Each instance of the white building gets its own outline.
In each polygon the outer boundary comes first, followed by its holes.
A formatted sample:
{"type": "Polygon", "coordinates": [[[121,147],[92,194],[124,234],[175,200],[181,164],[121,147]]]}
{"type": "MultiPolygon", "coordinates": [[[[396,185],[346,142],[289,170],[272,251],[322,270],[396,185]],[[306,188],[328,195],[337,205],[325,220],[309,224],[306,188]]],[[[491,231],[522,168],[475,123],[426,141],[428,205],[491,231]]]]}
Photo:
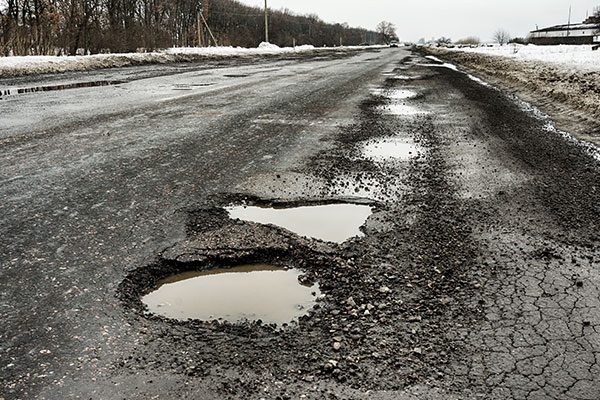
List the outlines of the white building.
{"type": "Polygon", "coordinates": [[[537,30],[530,32],[528,39],[530,43],[538,45],[547,45],[568,44],[575,45],[600,43],[600,22],[595,18],[591,18],[580,24],[560,25],[537,30]]]}

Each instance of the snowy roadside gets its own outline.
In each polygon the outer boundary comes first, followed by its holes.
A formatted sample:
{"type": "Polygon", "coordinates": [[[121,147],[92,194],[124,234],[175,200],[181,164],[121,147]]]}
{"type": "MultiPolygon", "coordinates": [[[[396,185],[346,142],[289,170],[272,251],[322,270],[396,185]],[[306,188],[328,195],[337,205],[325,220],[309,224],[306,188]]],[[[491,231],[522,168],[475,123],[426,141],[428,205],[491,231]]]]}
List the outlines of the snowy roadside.
{"type": "Polygon", "coordinates": [[[525,61],[537,61],[553,65],[559,68],[567,70],[573,70],[585,72],[600,71],[600,51],[593,51],[591,45],[567,45],[545,46],[510,44],[511,45],[500,46],[496,45],[488,47],[464,48],[460,48],[446,49],[449,51],[504,57],[516,60],[525,61]]]}
{"type": "Polygon", "coordinates": [[[475,75],[492,84],[509,89],[528,101],[534,103],[566,129],[578,132],[591,132],[597,136],[600,116],[600,52],[591,51],[591,46],[550,46],[546,48],[535,46],[524,46],[516,53],[511,53],[510,45],[503,48],[447,49],[428,47],[420,48],[426,53],[457,65],[475,75]]]}
{"type": "Polygon", "coordinates": [[[0,78],[36,74],[92,70],[116,67],[122,67],[146,64],[160,64],[180,62],[190,62],[215,59],[263,56],[273,56],[291,54],[305,54],[321,52],[343,52],[377,48],[379,46],[353,46],[316,48],[310,45],[285,48],[281,48],[271,44],[262,43],[258,48],[220,47],[196,48],[173,48],[162,51],[145,53],[101,54],[85,56],[65,56],[61,57],[49,56],[26,56],[0,57],[0,78]]]}

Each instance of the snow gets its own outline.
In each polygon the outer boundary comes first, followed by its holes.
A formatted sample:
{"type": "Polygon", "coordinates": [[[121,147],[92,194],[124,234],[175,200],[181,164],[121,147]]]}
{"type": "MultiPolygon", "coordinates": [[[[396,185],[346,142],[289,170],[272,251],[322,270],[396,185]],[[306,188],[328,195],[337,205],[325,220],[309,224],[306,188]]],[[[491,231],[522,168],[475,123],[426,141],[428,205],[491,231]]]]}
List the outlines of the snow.
{"type": "Polygon", "coordinates": [[[271,55],[306,52],[325,50],[340,50],[375,48],[381,46],[357,46],[316,48],[311,45],[305,45],[293,47],[282,47],[269,43],[263,42],[256,48],[226,47],[211,47],[197,48],[193,47],[179,48],[172,48],[161,51],[145,53],[101,54],[86,56],[22,56],[0,57],[0,77],[29,74],[89,70],[114,67],[121,67],[145,63],[163,63],[183,61],[192,57],[233,57],[263,55],[271,55]]]}
{"type": "Polygon", "coordinates": [[[449,63],[444,62],[438,58],[430,55],[425,57],[428,59],[442,64],[422,64],[420,65],[432,66],[436,66],[441,67],[448,68],[452,70],[466,74],[468,78],[484,86],[491,86],[491,85],[479,78],[475,76],[460,70],[459,69],[456,65],[449,63]]]}
{"type": "Polygon", "coordinates": [[[525,45],[511,45],[501,46],[497,45],[489,47],[465,48],[455,48],[446,50],[497,56],[501,56],[524,61],[538,61],[557,65],[563,68],[589,72],[594,71],[600,71],[600,50],[594,52],[591,45],[565,45],[547,46],[525,45]]]}
{"type": "Polygon", "coordinates": [[[268,42],[261,42],[259,46],[257,46],[261,49],[265,49],[276,50],[280,49],[280,47],[274,44],[272,44],[268,42]]]}

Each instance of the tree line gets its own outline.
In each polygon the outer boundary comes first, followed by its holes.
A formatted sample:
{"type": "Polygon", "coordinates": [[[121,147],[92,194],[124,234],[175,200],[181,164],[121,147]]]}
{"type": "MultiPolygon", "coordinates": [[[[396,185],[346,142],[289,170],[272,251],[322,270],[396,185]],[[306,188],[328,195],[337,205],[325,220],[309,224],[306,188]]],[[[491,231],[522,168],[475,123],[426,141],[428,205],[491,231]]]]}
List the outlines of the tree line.
{"type": "MultiPolygon", "coordinates": [[[[264,9],[245,5],[235,0],[212,0],[201,3],[197,0],[0,0],[0,55],[42,55],[114,52],[130,52],[182,46],[194,46],[208,43],[212,40],[208,35],[207,24],[219,45],[251,47],[257,46],[264,39],[264,9]]],[[[282,46],[291,46],[294,42],[298,44],[311,44],[316,46],[351,45],[375,42],[381,37],[375,32],[342,24],[328,24],[315,15],[297,15],[288,10],[270,11],[270,42],[282,46]]]]}

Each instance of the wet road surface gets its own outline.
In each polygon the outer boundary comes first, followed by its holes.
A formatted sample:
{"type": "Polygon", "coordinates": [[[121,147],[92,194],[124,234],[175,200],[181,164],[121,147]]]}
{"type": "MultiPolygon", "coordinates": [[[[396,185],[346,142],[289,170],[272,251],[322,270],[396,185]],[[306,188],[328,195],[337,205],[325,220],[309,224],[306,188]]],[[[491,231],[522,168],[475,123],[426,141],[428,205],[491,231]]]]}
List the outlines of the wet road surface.
{"type": "Polygon", "coordinates": [[[404,49],[387,49],[347,55],[212,66],[144,67],[128,69],[0,81],[0,88],[12,91],[0,101],[0,316],[0,397],[7,399],[219,398],[466,399],[600,399],[600,274],[600,169],[597,152],[552,129],[552,124],[525,104],[452,69],[404,49]],[[160,280],[179,273],[246,264],[272,264],[304,271],[306,281],[320,285],[319,306],[284,331],[269,325],[167,320],[145,314],[141,300],[160,280]],[[280,227],[230,219],[224,207],[240,203],[259,206],[273,202],[299,205],[341,200],[374,206],[361,236],[339,244],[296,235],[280,227]],[[364,148],[376,140],[407,142],[419,149],[397,157],[369,157],[364,148]],[[117,84],[13,94],[14,89],[57,83],[112,81],[117,84]]]}

